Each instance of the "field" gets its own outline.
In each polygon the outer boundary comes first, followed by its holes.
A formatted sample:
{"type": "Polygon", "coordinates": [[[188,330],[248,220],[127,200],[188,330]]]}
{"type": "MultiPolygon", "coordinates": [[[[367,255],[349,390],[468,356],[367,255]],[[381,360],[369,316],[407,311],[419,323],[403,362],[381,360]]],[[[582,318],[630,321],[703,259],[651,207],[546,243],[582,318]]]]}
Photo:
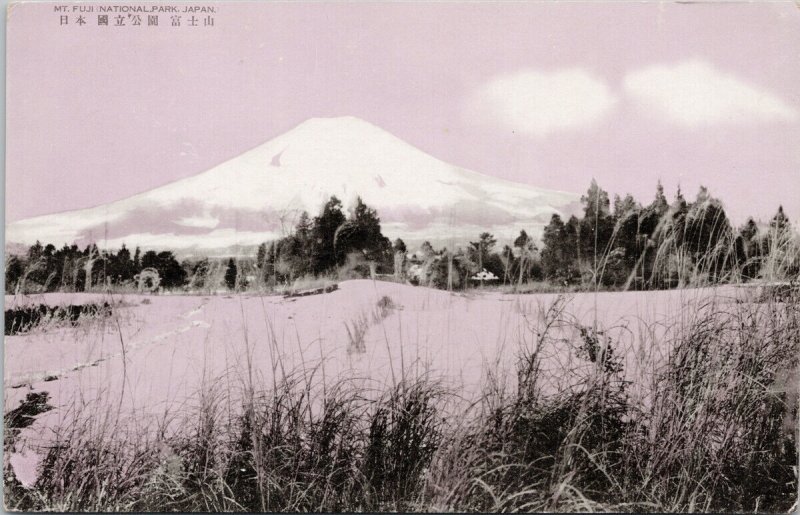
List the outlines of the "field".
{"type": "Polygon", "coordinates": [[[340,282],[335,291],[307,296],[48,294],[6,298],[6,309],[30,306],[109,305],[109,310],[85,315],[70,323],[51,317],[5,340],[6,457],[6,507],[31,509],[304,510],[655,510],[790,510],[796,498],[796,372],[800,330],[796,299],[776,298],[769,289],[736,287],[638,292],[515,295],[477,290],[455,293],[389,282],[357,280],[340,282]]]}

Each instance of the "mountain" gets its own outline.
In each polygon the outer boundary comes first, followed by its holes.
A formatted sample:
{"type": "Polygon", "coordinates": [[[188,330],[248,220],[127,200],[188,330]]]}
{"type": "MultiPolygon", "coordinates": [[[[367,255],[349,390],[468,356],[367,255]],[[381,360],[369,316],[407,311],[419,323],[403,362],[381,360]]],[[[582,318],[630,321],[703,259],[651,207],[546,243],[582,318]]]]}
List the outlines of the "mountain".
{"type": "Polygon", "coordinates": [[[172,249],[181,254],[220,254],[240,252],[261,242],[284,235],[291,230],[303,209],[314,216],[331,195],[337,195],[349,209],[358,194],[379,213],[384,234],[391,238],[401,237],[412,246],[426,240],[439,244],[462,243],[484,231],[492,232],[500,241],[512,238],[522,229],[538,235],[553,213],[567,215],[577,211],[579,196],[498,179],[450,165],[428,155],[379,128],[358,118],[310,119],[290,131],[209,170],[118,201],[95,207],[26,219],[7,225],[6,243],[31,244],[37,240],[58,245],[73,242],[83,246],[94,240],[100,247],[139,246],[143,248],[172,249]]]}

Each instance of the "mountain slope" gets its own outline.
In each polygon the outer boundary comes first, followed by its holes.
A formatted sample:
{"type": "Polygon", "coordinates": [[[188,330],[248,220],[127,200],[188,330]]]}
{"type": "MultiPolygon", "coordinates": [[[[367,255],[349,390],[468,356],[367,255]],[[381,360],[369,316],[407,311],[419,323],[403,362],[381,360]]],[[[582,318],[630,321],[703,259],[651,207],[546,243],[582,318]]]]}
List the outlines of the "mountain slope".
{"type": "Polygon", "coordinates": [[[506,181],[451,166],[424,153],[379,128],[357,118],[310,119],[289,132],[202,173],[128,198],[97,207],[26,219],[7,225],[6,242],[30,244],[37,240],[56,244],[97,242],[101,246],[138,245],[144,248],[169,248],[184,253],[224,253],[238,247],[248,247],[289,232],[303,209],[314,215],[331,195],[337,195],[348,208],[358,195],[379,211],[384,233],[391,238],[400,237],[412,244],[427,240],[442,243],[461,243],[486,230],[505,240],[523,229],[537,234],[553,213],[569,214],[577,209],[578,196],[506,181]]]}

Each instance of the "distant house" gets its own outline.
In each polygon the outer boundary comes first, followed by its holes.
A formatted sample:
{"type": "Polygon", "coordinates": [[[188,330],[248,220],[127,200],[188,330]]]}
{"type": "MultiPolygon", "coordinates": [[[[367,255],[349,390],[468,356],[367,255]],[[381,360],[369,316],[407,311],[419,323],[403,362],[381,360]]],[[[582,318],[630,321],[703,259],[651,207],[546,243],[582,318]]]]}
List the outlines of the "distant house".
{"type": "Polygon", "coordinates": [[[488,271],[485,268],[470,278],[472,280],[478,282],[478,281],[482,284],[486,282],[498,281],[499,279],[496,275],[488,271]]]}

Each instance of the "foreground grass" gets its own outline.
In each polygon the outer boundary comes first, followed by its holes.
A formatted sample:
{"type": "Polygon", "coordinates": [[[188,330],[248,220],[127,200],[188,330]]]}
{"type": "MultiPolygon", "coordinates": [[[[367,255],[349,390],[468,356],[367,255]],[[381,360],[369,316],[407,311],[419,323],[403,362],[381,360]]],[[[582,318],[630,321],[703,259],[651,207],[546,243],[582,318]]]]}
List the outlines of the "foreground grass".
{"type": "MultiPolygon", "coordinates": [[[[625,375],[625,363],[618,346],[602,328],[580,325],[557,302],[531,320],[530,340],[518,346],[515,384],[507,386],[489,373],[482,397],[468,403],[430,377],[416,377],[375,392],[350,381],[331,386],[315,380],[314,371],[298,371],[264,386],[250,376],[210,382],[196,395],[195,404],[151,427],[139,427],[136,419],[124,419],[112,408],[79,410],[53,434],[35,486],[25,489],[5,466],[5,504],[11,510],[106,511],[451,511],[789,511],[797,507],[796,439],[798,412],[796,373],[800,351],[800,298],[763,299],[727,304],[711,299],[688,320],[646,343],[668,349],[668,359],[638,384],[636,393],[625,375]],[[543,356],[555,352],[572,355],[580,371],[559,382],[561,372],[546,365],[543,356]]],[[[7,430],[19,417],[6,417],[7,430]]],[[[14,442],[6,439],[6,457],[14,442]]]]}

